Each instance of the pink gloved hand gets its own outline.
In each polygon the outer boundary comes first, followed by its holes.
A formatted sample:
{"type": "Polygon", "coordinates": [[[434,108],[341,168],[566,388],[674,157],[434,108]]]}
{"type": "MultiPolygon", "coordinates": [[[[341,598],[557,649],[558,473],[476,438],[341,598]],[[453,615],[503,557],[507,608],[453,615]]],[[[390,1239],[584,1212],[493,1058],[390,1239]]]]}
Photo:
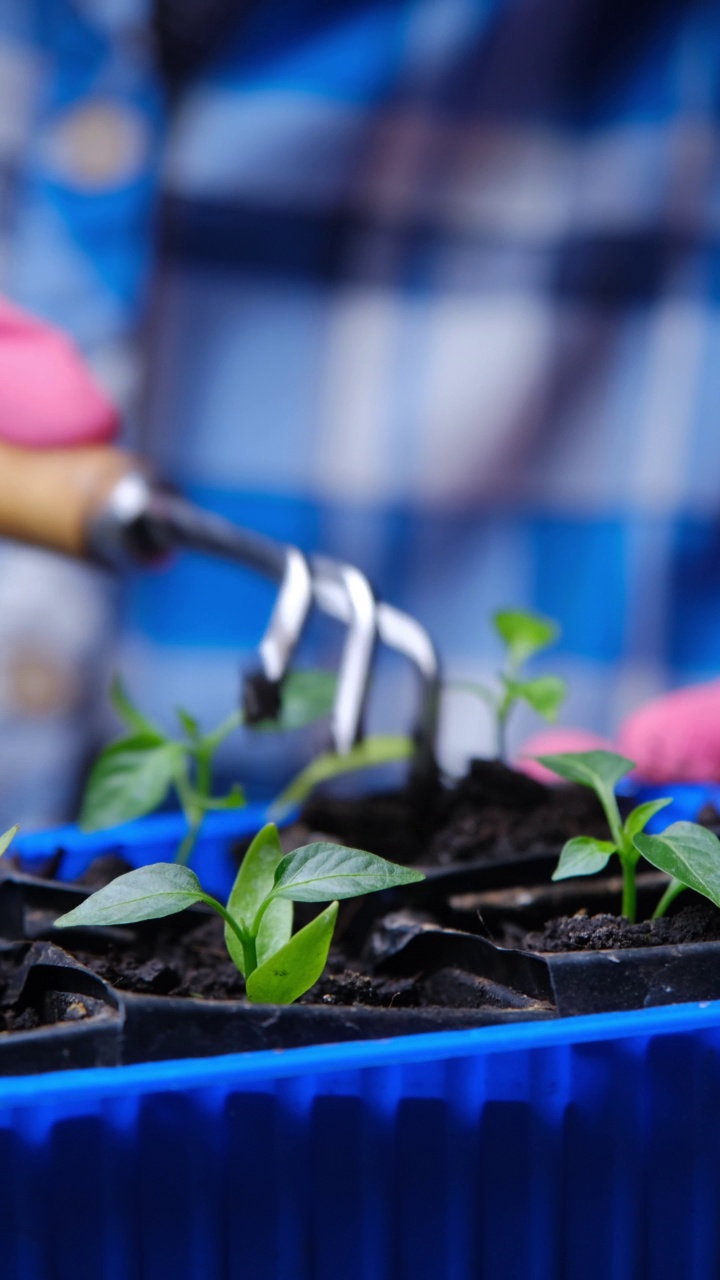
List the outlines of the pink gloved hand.
{"type": "Polygon", "coordinates": [[[0,299],[0,439],[16,445],[32,448],[48,448],[106,443],[113,439],[118,429],[118,412],[98,386],[72,343],[61,331],[33,317],[4,299],[0,299]]]}
{"type": "Polygon", "coordinates": [[[612,742],[588,730],[568,727],[553,727],[539,732],[531,737],[524,745],[521,752],[513,762],[514,767],[540,782],[547,784],[560,784],[563,780],[532,758],[539,755],[560,754],[603,749],[610,751],[616,750],[612,742]]]}
{"type": "Polygon", "coordinates": [[[618,751],[637,762],[637,774],[645,781],[661,783],[676,781],[709,782],[720,781],[720,680],[680,689],[656,698],[630,715],[621,726],[618,737],[618,751]]]}

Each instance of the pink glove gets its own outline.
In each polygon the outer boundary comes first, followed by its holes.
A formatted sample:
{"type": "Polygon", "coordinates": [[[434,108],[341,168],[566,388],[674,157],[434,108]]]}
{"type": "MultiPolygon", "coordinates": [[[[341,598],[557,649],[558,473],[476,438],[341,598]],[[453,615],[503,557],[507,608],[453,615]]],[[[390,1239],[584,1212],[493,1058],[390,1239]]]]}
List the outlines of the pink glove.
{"type": "Polygon", "coordinates": [[[0,439],[17,445],[35,448],[58,447],[105,443],[115,436],[118,426],[118,412],[97,385],[70,340],[60,331],[36,319],[7,301],[0,298],[0,439]]]}
{"type": "Polygon", "coordinates": [[[688,687],[660,696],[631,714],[621,726],[618,737],[618,750],[638,764],[637,772],[643,780],[661,783],[672,781],[710,782],[720,781],[720,680],[688,687]]]}

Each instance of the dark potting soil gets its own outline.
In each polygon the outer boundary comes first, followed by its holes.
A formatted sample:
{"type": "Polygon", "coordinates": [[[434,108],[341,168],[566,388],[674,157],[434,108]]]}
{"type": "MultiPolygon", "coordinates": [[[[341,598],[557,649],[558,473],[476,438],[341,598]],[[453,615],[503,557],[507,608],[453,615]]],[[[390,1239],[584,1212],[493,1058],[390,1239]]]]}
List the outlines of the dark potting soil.
{"type": "MultiPolygon", "coordinates": [[[[242,1000],[245,996],[244,978],[229,958],[224,942],[222,920],[211,917],[181,935],[175,930],[162,931],[146,941],[139,930],[132,942],[109,942],[103,954],[90,953],[73,946],[72,953],[91,970],[119,989],[138,993],[222,1000],[242,1000]]],[[[318,983],[301,998],[301,1003],[390,1007],[419,1007],[438,1002],[425,998],[422,983],[412,978],[397,978],[374,975],[369,966],[358,959],[349,960],[339,948],[332,948],[325,971],[318,983]]]]}
{"type": "Polygon", "coordinates": [[[682,907],[672,916],[632,924],[623,917],[606,914],[591,916],[580,912],[570,917],[561,917],[547,923],[544,929],[527,933],[523,943],[524,949],[542,952],[556,952],[598,950],[612,950],[715,941],[720,940],[720,912],[711,902],[698,900],[682,907]]]}
{"type": "MultiPolygon", "coordinates": [[[[245,1000],[245,981],[228,956],[224,944],[222,922],[212,916],[183,933],[170,929],[144,938],[139,928],[133,938],[108,940],[101,954],[72,945],[71,952],[81,963],[116,988],[138,994],[240,1001],[245,1000]]],[[[536,1003],[483,978],[448,966],[424,975],[399,976],[374,973],[372,964],[344,953],[340,946],[331,949],[326,969],[316,985],[299,1000],[300,1004],[392,1008],[510,1008],[541,1007],[536,1003]]]]}
{"type": "Polygon", "coordinates": [[[311,833],[325,832],[355,847],[364,848],[399,862],[439,866],[483,858],[504,858],[561,848],[565,841],[579,835],[608,836],[607,824],[596,796],[587,788],[572,786],[548,787],[495,760],[472,760],[465,776],[454,784],[438,787],[420,796],[411,790],[350,799],[315,795],[305,805],[299,826],[289,833],[294,843],[304,843],[311,833]]]}

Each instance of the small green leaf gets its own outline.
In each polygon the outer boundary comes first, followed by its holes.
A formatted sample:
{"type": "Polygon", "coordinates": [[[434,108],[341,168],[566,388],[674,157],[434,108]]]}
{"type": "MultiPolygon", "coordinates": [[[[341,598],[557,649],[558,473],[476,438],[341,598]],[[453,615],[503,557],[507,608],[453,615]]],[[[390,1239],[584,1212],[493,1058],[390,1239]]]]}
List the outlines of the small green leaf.
{"type": "Polygon", "coordinates": [[[118,877],[89,897],[78,906],[55,921],[55,927],[60,928],[74,926],[127,924],[174,914],[199,901],[210,901],[203,892],[197,876],[188,868],[171,863],[156,863],[134,870],[118,877]]]}
{"type": "Polygon", "coordinates": [[[654,815],[672,803],[672,798],[664,798],[644,803],[635,808],[628,816],[624,825],[625,834],[632,840],[635,836],[643,831],[650,820],[654,815]]]}
{"type": "Polygon", "coordinates": [[[91,770],[84,793],[79,824],[84,831],[100,830],[126,822],[150,812],[162,803],[184,759],[184,753],[179,743],[165,742],[158,746],[155,738],[149,735],[137,735],[112,744],[101,753],[91,770]]]}
{"type": "Polygon", "coordinates": [[[252,727],[256,731],[288,731],[303,728],[331,715],[336,694],[337,680],[335,673],[316,670],[290,671],[284,678],[281,688],[281,709],[277,720],[265,720],[252,727]]]}
{"type": "Polygon", "coordinates": [[[495,629],[508,648],[511,663],[516,669],[536,653],[548,647],[558,639],[560,632],[558,625],[554,621],[534,614],[516,610],[505,610],[495,614],[493,618],[495,629]]]}
{"type": "Polygon", "coordinates": [[[135,707],[128,695],[120,676],[115,674],[110,689],[110,701],[118,717],[132,730],[134,735],[140,735],[154,739],[156,745],[166,741],[165,735],[135,707]]]}
{"type": "MultiPolygon", "coordinates": [[[[273,889],[275,872],[284,855],[275,825],[269,823],[254,838],[243,859],[227,903],[227,911],[245,932],[250,932],[258,909],[273,889]]],[[[257,958],[259,965],[288,941],[292,933],[293,907],[291,900],[278,900],[272,902],[263,915],[256,940],[257,958]]],[[[225,930],[225,941],[231,957],[241,972],[245,973],[243,950],[237,937],[226,923],[225,930]]]]}
{"type": "Polygon", "coordinates": [[[557,867],[551,878],[554,882],[577,876],[591,875],[603,870],[612,855],[619,851],[613,842],[602,841],[589,837],[577,837],[567,842],[562,850],[557,867]]]}
{"type": "Polygon", "coordinates": [[[11,842],[19,829],[19,824],[16,824],[6,831],[4,834],[0,835],[0,857],[6,852],[11,842]]]}
{"type": "Polygon", "coordinates": [[[613,791],[618,781],[636,767],[634,762],[622,756],[603,750],[594,750],[582,752],[539,756],[534,759],[567,780],[578,783],[599,791],[613,791]]]}
{"type": "Polygon", "coordinates": [[[312,921],[292,937],[287,943],[255,969],[246,982],[247,995],[252,1002],[261,1003],[290,1004],[312,987],[319,978],[324,970],[338,912],[338,903],[334,902],[312,921]]]}
{"type": "Polygon", "coordinates": [[[207,811],[212,810],[233,810],[241,808],[245,806],[246,802],[245,794],[239,784],[234,784],[228,793],[223,797],[201,797],[203,809],[207,811]]]}
{"type": "Polygon", "coordinates": [[[556,676],[548,675],[539,677],[529,681],[514,681],[504,677],[503,682],[508,693],[527,702],[535,711],[548,721],[556,720],[560,708],[566,696],[567,686],[563,680],[556,676]]]}
{"type": "Polygon", "coordinates": [[[302,770],[276,799],[271,806],[272,816],[281,818],[286,810],[303,803],[318,784],[346,773],[410,758],[414,752],[414,744],[411,738],[398,735],[375,735],[366,739],[343,755],[327,753],[318,757],[302,770]]]}
{"type": "Polygon", "coordinates": [[[200,730],[198,721],[182,708],[178,707],[176,710],[176,714],[183,729],[188,738],[191,742],[196,743],[200,737],[200,730]]]}
{"type": "Polygon", "coordinates": [[[399,866],[371,853],[326,842],[317,842],[302,847],[285,856],[276,868],[273,896],[308,902],[348,898],[400,885],[413,883],[426,879],[423,873],[410,868],[399,866]]]}
{"type": "Polygon", "coordinates": [[[694,823],[686,822],[677,822],[668,827],[661,835],[635,835],[634,846],[646,860],[684,885],[709,898],[720,907],[720,841],[711,831],[694,823]]]}

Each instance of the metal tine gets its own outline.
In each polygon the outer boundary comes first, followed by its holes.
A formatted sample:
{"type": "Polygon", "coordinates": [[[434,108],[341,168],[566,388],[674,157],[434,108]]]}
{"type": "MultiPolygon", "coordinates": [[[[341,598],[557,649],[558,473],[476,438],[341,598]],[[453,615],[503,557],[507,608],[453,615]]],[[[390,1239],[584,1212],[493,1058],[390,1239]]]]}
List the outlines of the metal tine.
{"type": "Polygon", "coordinates": [[[372,662],[377,633],[377,611],[374,593],[367,578],[356,567],[315,555],[312,563],[319,607],[323,608],[322,582],[335,582],[344,592],[344,611],[348,629],[338,673],[337,691],[333,710],[332,729],[333,747],[338,754],[347,754],[363,737],[363,717],[370,683],[372,662]]]}
{"type": "Polygon", "coordinates": [[[338,695],[332,724],[335,750],[346,752],[361,738],[363,713],[370,679],[372,658],[377,639],[410,660],[420,675],[420,714],[415,730],[417,750],[413,766],[414,777],[421,780],[437,777],[435,757],[439,679],[439,660],[428,633],[414,617],[376,599],[367,580],[358,569],[322,556],[305,557],[299,549],[242,528],[217,515],[198,508],[175,493],[163,489],[141,474],[134,474],[119,483],[108,504],[89,528],[89,551],[104,563],[117,565],[127,561],[144,562],[156,560],[177,546],[220,555],[243,564],[280,584],[280,592],[259,649],[265,679],[276,685],[285,673],[304,626],[312,601],[325,613],[349,626],[340,667],[338,695]]]}
{"type": "Polygon", "coordinates": [[[287,673],[293,653],[299,641],[313,603],[313,580],[307,560],[297,547],[288,547],[284,574],[268,625],[258,648],[260,660],[264,676],[274,684],[278,684],[287,673]]]}
{"type": "MultiPolygon", "coordinates": [[[[417,670],[420,679],[419,712],[413,733],[417,748],[412,770],[414,778],[420,782],[434,780],[437,776],[436,749],[440,679],[441,675],[439,658],[431,637],[419,621],[411,615],[383,601],[375,601],[375,614],[378,639],[389,648],[407,658],[417,670]]],[[[314,575],[313,582],[315,602],[322,611],[340,621],[348,621],[347,597],[337,575],[327,576],[322,574],[323,557],[311,557],[310,562],[314,575]],[[320,572],[316,572],[316,563],[321,560],[320,572]]]]}

